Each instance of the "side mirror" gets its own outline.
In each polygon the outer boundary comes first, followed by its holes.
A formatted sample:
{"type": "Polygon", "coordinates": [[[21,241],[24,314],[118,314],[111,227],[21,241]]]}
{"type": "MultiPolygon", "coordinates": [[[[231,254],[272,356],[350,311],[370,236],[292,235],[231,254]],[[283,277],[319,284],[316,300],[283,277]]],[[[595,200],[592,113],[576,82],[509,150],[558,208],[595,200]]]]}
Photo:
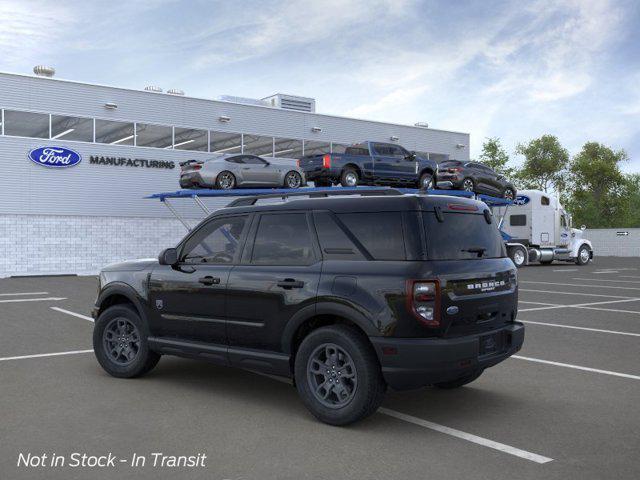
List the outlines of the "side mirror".
{"type": "Polygon", "coordinates": [[[158,258],[160,265],[167,265],[172,266],[178,263],[178,254],[176,248],[167,248],[161,252],[158,258]]]}
{"type": "Polygon", "coordinates": [[[586,228],[586,225],[583,225],[579,228],[583,231],[586,230],[587,226],[586,228]]]}
{"type": "Polygon", "coordinates": [[[405,160],[412,161],[416,159],[416,155],[415,152],[410,152],[409,154],[405,156],[405,160]]]}

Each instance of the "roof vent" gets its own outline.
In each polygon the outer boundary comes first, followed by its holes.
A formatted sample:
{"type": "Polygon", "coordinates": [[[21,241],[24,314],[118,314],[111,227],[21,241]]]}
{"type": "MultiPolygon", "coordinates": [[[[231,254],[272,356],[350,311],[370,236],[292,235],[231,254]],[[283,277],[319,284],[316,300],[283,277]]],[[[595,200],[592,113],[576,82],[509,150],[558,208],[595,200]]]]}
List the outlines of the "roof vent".
{"type": "Polygon", "coordinates": [[[315,99],[307,97],[302,97],[278,93],[272,96],[264,98],[261,100],[268,102],[269,105],[278,108],[303,112],[315,113],[315,99]]]}
{"type": "Polygon", "coordinates": [[[414,124],[417,127],[424,128],[428,128],[429,126],[427,122],[418,122],[414,124]]]}
{"type": "Polygon", "coordinates": [[[50,78],[54,76],[55,74],[55,68],[48,66],[40,65],[36,65],[33,69],[34,74],[38,76],[48,77],[50,78]]]}
{"type": "Polygon", "coordinates": [[[162,87],[156,86],[151,85],[149,86],[144,87],[145,92],[146,91],[158,93],[162,93],[163,91],[162,87]]]}
{"type": "Polygon", "coordinates": [[[178,89],[172,89],[174,88],[167,90],[167,94],[179,96],[184,96],[185,94],[186,93],[182,90],[178,89]]]}

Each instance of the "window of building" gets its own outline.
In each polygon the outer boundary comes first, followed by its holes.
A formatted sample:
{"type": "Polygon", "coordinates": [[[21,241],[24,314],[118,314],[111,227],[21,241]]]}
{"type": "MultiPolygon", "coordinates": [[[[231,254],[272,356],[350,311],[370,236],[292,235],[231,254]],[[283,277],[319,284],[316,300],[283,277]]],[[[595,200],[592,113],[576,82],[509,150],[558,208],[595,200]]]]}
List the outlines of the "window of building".
{"type": "Polygon", "coordinates": [[[331,152],[331,146],[330,142],[321,142],[317,141],[305,140],[304,143],[304,156],[311,155],[320,155],[331,152]]]}
{"type": "Polygon", "coordinates": [[[175,135],[173,148],[181,150],[200,151],[208,152],[208,132],[205,130],[182,128],[176,127],[174,134],[175,135]]]}
{"type": "Polygon", "coordinates": [[[134,145],[134,123],[115,121],[95,119],[95,141],[98,143],[124,145],[134,145]]]}
{"type": "Polygon", "coordinates": [[[510,218],[510,226],[526,226],[526,215],[520,214],[518,215],[511,215],[510,218]]]}
{"type": "Polygon", "coordinates": [[[314,258],[312,241],[305,213],[295,213],[293,214],[266,214],[261,216],[253,248],[251,263],[259,265],[308,265],[312,263],[314,258]]]}
{"type": "Polygon", "coordinates": [[[285,158],[293,158],[295,159],[303,157],[303,141],[294,139],[279,138],[275,137],[274,140],[274,157],[285,158]]]}
{"type": "Polygon", "coordinates": [[[171,148],[173,140],[173,131],[172,127],[151,124],[137,123],[136,126],[136,145],[144,147],[165,148],[171,148]]]}
{"type": "Polygon", "coordinates": [[[210,131],[210,153],[231,154],[242,153],[242,134],[222,132],[210,131]]]}
{"type": "Polygon", "coordinates": [[[93,142],[93,119],[58,115],[52,115],[51,120],[51,139],[73,140],[74,141],[93,142]]]}
{"type": "Polygon", "coordinates": [[[244,145],[243,149],[243,153],[262,156],[273,156],[273,137],[243,134],[243,141],[244,145]]]}
{"type": "Polygon", "coordinates": [[[338,215],[339,220],[344,224],[371,255],[375,260],[406,260],[401,214],[397,212],[382,212],[380,213],[351,213],[338,215]]]}
{"type": "Polygon", "coordinates": [[[4,110],[4,135],[38,138],[49,138],[49,115],[45,114],[26,112],[8,110],[4,110]]]}
{"type": "Polygon", "coordinates": [[[210,264],[228,264],[233,262],[239,250],[240,238],[246,222],[247,216],[238,216],[214,220],[210,222],[188,239],[184,246],[182,253],[182,262],[186,263],[195,264],[203,263],[210,264]]]}

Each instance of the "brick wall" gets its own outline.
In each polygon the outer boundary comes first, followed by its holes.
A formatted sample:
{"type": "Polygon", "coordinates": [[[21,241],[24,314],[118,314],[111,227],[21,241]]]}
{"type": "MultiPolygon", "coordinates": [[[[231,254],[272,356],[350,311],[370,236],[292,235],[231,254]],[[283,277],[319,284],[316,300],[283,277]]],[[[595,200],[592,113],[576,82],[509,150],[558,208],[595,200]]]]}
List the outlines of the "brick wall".
{"type": "Polygon", "coordinates": [[[592,242],[595,256],[637,257],[640,257],[640,228],[620,228],[618,229],[587,229],[584,234],[584,237],[592,242]]]}
{"type": "Polygon", "coordinates": [[[162,249],[176,244],[186,233],[184,226],[173,218],[105,217],[73,216],[23,215],[0,215],[0,277],[15,275],[60,274],[96,274],[103,266],[128,259],[156,257],[162,249]]]}

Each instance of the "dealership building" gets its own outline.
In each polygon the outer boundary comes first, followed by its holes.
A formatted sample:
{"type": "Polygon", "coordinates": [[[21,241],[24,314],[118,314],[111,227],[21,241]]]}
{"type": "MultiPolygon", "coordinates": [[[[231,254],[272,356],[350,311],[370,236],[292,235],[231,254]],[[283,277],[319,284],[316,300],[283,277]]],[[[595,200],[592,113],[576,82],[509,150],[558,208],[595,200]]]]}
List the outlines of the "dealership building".
{"type": "MultiPolygon", "coordinates": [[[[314,99],[278,94],[259,100],[231,97],[212,99],[190,97],[178,90],[163,91],[155,86],[137,90],[83,83],[52,78],[53,70],[46,67],[35,67],[36,76],[0,73],[0,172],[2,179],[0,221],[0,276],[47,274],[95,274],[103,265],[127,259],[156,256],[162,248],[174,245],[185,233],[185,227],[158,201],[144,198],[154,193],[179,190],[179,163],[190,159],[205,160],[221,153],[246,153],[277,157],[279,162],[292,163],[303,155],[343,151],[347,145],[366,140],[393,142],[436,159],[469,159],[469,134],[433,129],[424,125],[410,126],[341,117],[316,113],[314,99]],[[57,155],[60,150],[68,163],[66,168],[47,166],[35,160],[57,155]]],[[[194,225],[203,215],[191,200],[176,200],[174,206],[194,225]]],[[[211,210],[225,205],[230,199],[208,199],[207,205],[211,210]]]]}

